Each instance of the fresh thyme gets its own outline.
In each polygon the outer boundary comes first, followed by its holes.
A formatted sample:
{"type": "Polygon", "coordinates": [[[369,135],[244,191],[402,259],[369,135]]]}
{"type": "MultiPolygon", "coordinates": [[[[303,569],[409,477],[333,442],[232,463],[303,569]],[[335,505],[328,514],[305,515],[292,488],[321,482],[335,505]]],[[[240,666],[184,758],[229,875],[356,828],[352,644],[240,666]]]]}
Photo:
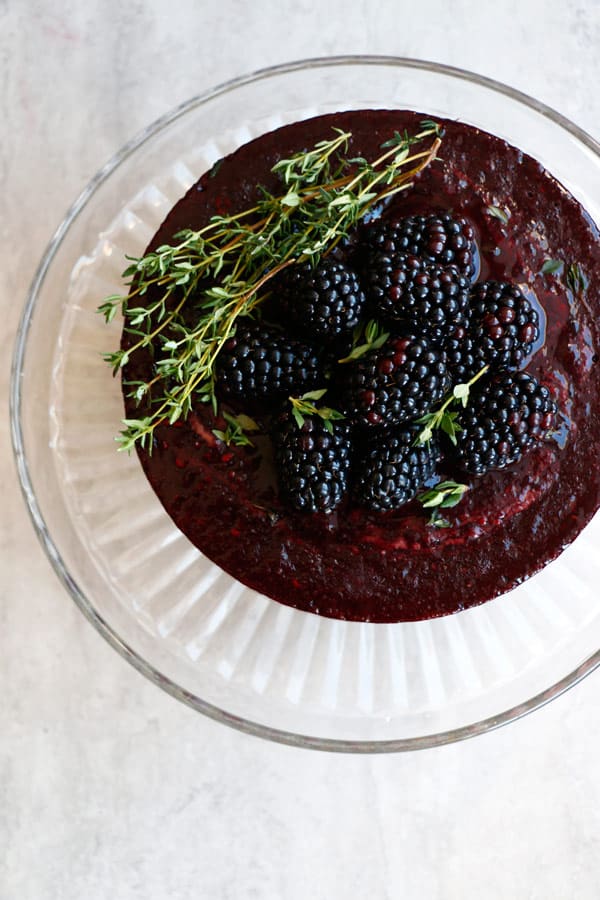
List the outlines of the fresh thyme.
{"type": "Polygon", "coordinates": [[[587,290],[587,280],[581,267],[578,263],[573,263],[568,265],[567,269],[566,278],[567,285],[575,295],[581,296],[587,290]]]}
{"type": "Polygon", "coordinates": [[[201,230],[185,230],[175,235],[173,244],[166,244],[140,258],[132,258],[123,275],[129,294],[108,296],[98,308],[108,323],[120,312],[124,318],[125,345],[104,357],[117,374],[139,349],[152,354],[153,372],[149,379],[126,383],[129,397],[143,406],[145,415],[124,420],[125,427],[118,438],[120,449],[131,450],[136,443],[151,452],[153,431],[158,424],[186,418],[196,402],[210,402],[216,411],[214,364],[220,348],[235,331],[237,317],[251,315],[265,298],[269,281],[291,263],[309,259],[315,262],[332,250],[368,210],[411,186],[413,177],[435,159],[440,142],[438,125],[428,120],[416,135],[397,134],[384,145],[382,155],[370,162],[361,158],[344,158],[352,134],[335,129],[335,136],[274,165],[273,171],[282,179],[283,192],[276,196],[263,189],[257,204],[234,215],[214,216],[201,230]],[[412,147],[430,139],[424,150],[412,147]],[[148,294],[146,305],[138,300],[148,294]]]}
{"type": "Polygon", "coordinates": [[[500,220],[504,224],[508,224],[510,217],[510,213],[503,208],[493,205],[487,206],[487,211],[489,215],[500,220]]]}
{"type": "Polygon", "coordinates": [[[345,357],[337,361],[340,363],[346,363],[359,358],[368,352],[375,349],[379,349],[390,336],[390,332],[385,332],[379,324],[374,320],[369,320],[365,326],[359,325],[355,331],[353,338],[353,347],[350,353],[345,357]]]}
{"type": "Polygon", "coordinates": [[[333,432],[333,421],[344,419],[344,415],[340,412],[327,406],[318,407],[311,401],[317,401],[323,398],[328,389],[321,389],[308,392],[297,398],[290,397],[288,398],[292,406],[292,413],[299,428],[304,425],[306,416],[316,415],[322,419],[326,429],[329,433],[333,432]]]}
{"type": "Polygon", "coordinates": [[[415,421],[425,426],[414,441],[415,445],[427,444],[432,440],[434,430],[439,429],[446,434],[455,446],[457,442],[456,435],[462,429],[458,421],[458,411],[449,408],[455,404],[460,402],[465,409],[467,405],[471,388],[488,370],[490,366],[486,365],[467,383],[462,383],[454,386],[451,392],[439,409],[425,415],[415,421]]]}
{"type": "Polygon", "coordinates": [[[576,262],[568,264],[560,259],[546,259],[543,264],[540,270],[543,274],[564,274],[566,286],[571,290],[574,295],[581,297],[587,289],[588,285],[588,280],[580,264],[576,262]]]}
{"type": "Polygon", "coordinates": [[[440,510],[455,507],[462,499],[464,495],[469,489],[467,485],[451,481],[443,481],[421,494],[418,498],[424,509],[431,509],[431,515],[428,524],[439,528],[445,528],[450,526],[448,520],[441,516],[440,510]]]}
{"type": "Polygon", "coordinates": [[[551,258],[545,260],[540,270],[542,274],[554,274],[558,273],[562,269],[563,265],[562,261],[558,259],[549,259],[551,258]]]}
{"type": "Polygon", "coordinates": [[[255,446],[246,434],[258,431],[259,427],[255,421],[245,414],[241,414],[234,416],[224,410],[222,414],[227,426],[225,430],[214,429],[213,434],[228,446],[232,444],[236,446],[255,446]]]}

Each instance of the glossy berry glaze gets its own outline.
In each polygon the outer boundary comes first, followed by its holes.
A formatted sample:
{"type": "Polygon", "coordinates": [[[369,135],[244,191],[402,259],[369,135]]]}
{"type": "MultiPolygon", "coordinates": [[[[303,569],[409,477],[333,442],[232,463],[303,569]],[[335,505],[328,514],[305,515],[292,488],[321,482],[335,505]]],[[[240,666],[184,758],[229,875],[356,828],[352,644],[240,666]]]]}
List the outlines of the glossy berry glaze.
{"type": "MultiPolygon", "coordinates": [[[[540,304],[545,328],[526,369],[550,388],[559,406],[559,426],[553,439],[535,446],[520,462],[503,471],[466,479],[472,488],[456,508],[445,511],[452,527],[433,529],[416,501],[395,512],[371,512],[346,505],[329,515],[289,513],[277,495],[269,440],[265,435],[253,436],[254,448],[226,446],[211,433],[216,424],[208,407],[200,405],[185,423],[158,427],[152,456],[139,452],[146,475],[175,524],[210,558],[245,584],[283,603],[326,616],[363,621],[388,622],[422,619],[451,613],[485,601],[517,585],[561,552],[576,536],[600,506],[600,368],[597,364],[600,320],[600,243],[598,231],[580,205],[534,160],[499,139],[462,124],[443,121],[442,161],[430,165],[411,190],[396,197],[385,216],[448,210],[467,218],[474,228],[480,253],[478,278],[514,281],[540,304]],[[587,289],[576,294],[567,286],[566,266],[577,262],[587,279],[587,289]],[[546,259],[564,260],[562,273],[541,274],[546,259]],[[507,211],[508,223],[489,213],[490,205],[507,211]]],[[[342,113],[290,125],[250,142],[204,176],[173,209],[148,249],[169,241],[182,228],[199,228],[214,213],[231,213],[254,204],[259,183],[277,193],[277,182],[270,170],[275,162],[330,136],[332,126],[353,132],[348,155],[376,158],[380,145],[396,131],[417,132],[421,114],[382,110],[342,113]]],[[[148,378],[150,361],[139,352],[127,368],[126,378],[148,378]]],[[[141,412],[126,400],[128,416],[141,412]]]]}

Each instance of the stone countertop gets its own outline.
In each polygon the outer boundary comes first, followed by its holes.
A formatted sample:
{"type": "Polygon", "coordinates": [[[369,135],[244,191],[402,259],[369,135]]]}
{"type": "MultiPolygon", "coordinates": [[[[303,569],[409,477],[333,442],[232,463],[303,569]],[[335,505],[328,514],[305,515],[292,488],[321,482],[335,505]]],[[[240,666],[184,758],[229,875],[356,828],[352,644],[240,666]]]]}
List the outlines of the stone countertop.
{"type": "MultiPolygon", "coordinates": [[[[6,421],[1,433],[0,482],[4,508],[0,523],[1,585],[0,900],[189,900],[285,900],[406,897],[433,900],[597,900],[600,871],[599,677],[598,673],[536,713],[503,729],[461,744],[399,756],[354,757],[304,751],[271,744],[230,730],[204,718],[159,691],[119,658],[85,621],[58,582],[35,537],[18,490],[6,421]]],[[[600,94],[597,90],[600,6],[596,0],[507,0],[493,5],[469,0],[431,0],[425,9],[387,0],[350,4],[328,0],[317,8],[306,0],[248,3],[151,2],[0,0],[0,232],[0,296],[4,311],[2,389],[6,395],[12,342],[27,287],[47,241],[67,208],[92,175],[128,138],[174,105],[226,79],[266,65],[309,56],[361,52],[427,58],[471,69],[536,95],[600,138],[600,94]]]]}

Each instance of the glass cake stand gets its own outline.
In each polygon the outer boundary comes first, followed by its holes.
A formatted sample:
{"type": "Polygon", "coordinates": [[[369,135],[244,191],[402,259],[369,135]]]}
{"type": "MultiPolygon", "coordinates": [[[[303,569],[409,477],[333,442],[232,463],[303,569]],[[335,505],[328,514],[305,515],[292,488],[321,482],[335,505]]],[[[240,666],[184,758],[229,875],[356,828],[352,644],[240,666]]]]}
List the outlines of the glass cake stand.
{"type": "Polygon", "coordinates": [[[123,147],[91,181],[54,234],[31,286],[17,337],[11,391],[12,433],[21,486],[37,533],[58,576],[86,617],[114,648],[151,681],[198,711],[246,732],[297,746],[351,752],[398,751],[429,747],[467,738],[519,718],[571,687],[600,663],[599,545],[600,521],[598,515],[561,557],[512,592],[476,608],[436,620],[389,625],[335,621],[285,607],[241,585],[209,561],[175,528],[148,484],[136,458],[116,453],[114,439],[123,412],[119,387],[100,355],[118,344],[120,324],[107,328],[95,310],[102,297],[119,291],[125,253],[139,256],[173,204],[216,160],[256,135],[307,116],[349,108],[402,107],[462,120],[499,135],[538,159],[575,195],[596,222],[600,221],[600,145],[564,117],[524,94],[466,71],[416,60],[381,57],[340,57],[302,61],[267,69],[225,83],[171,111],[123,147]]]}

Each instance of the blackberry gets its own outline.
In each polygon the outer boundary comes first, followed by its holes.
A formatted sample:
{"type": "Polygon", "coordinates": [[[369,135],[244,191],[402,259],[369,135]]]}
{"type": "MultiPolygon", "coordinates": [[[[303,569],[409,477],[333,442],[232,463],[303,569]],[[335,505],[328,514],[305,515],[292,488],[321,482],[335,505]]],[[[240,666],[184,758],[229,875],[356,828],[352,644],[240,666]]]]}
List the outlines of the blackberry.
{"type": "Polygon", "coordinates": [[[465,317],[469,306],[469,282],[453,265],[445,268],[426,261],[416,256],[397,253],[376,252],[371,255],[364,277],[364,283],[371,314],[393,325],[397,323],[410,323],[415,328],[439,329],[443,335],[447,333],[456,321],[465,317]]]}
{"type": "Polygon", "coordinates": [[[485,382],[480,389],[474,390],[467,407],[460,413],[458,421],[461,428],[457,435],[457,454],[465,471],[479,476],[491,469],[501,469],[517,461],[536,441],[545,439],[554,426],[557,409],[548,389],[526,372],[496,374],[485,382]]]}
{"type": "Polygon", "coordinates": [[[365,300],[365,296],[360,286],[356,273],[341,262],[330,259],[324,259],[315,267],[308,262],[285,269],[278,278],[274,291],[274,300],[277,305],[279,317],[301,335],[317,341],[328,342],[350,333],[359,323],[365,300]]]}
{"type": "Polygon", "coordinates": [[[301,394],[315,387],[322,379],[321,365],[317,354],[311,347],[298,341],[289,339],[270,326],[252,323],[248,325],[239,324],[235,334],[224,343],[216,360],[215,369],[217,392],[222,399],[232,401],[248,401],[252,403],[270,403],[283,399],[290,394],[301,394]]]}
{"type": "Polygon", "coordinates": [[[479,370],[484,364],[489,364],[495,369],[515,370],[520,368],[539,337],[539,316],[528,298],[524,296],[518,286],[507,282],[488,281],[474,285],[471,292],[471,335],[476,351],[476,364],[479,370]]]}
{"type": "Polygon", "coordinates": [[[445,353],[447,369],[453,385],[469,382],[486,364],[482,361],[470,331],[470,316],[466,314],[459,317],[445,333],[438,332],[432,336],[445,353]]]}
{"type": "Polygon", "coordinates": [[[429,444],[414,446],[415,439],[421,429],[413,425],[398,429],[388,430],[375,434],[357,460],[357,479],[354,489],[354,497],[359,504],[375,510],[387,510],[396,509],[415,497],[424,484],[434,475],[439,456],[438,446],[434,437],[429,444]]]}
{"type": "Polygon", "coordinates": [[[357,424],[366,426],[395,425],[418,417],[429,411],[434,404],[442,398],[449,384],[444,355],[425,336],[412,334],[388,339],[380,349],[370,351],[352,363],[348,364],[346,377],[341,389],[341,405],[348,417],[357,424]]]}
{"type": "Polygon", "coordinates": [[[296,509],[307,512],[331,512],[340,504],[347,490],[350,465],[351,439],[351,428],[347,422],[335,422],[330,434],[324,421],[317,416],[309,416],[304,419],[304,423],[300,428],[291,412],[286,411],[275,420],[273,432],[274,457],[280,491],[284,501],[296,509]]]}
{"type": "Polygon", "coordinates": [[[463,275],[471,278],[475,270],[475,254],[474,229],[464,218],[454,218],[450,213],[440,213],[426,216],[417,215],[395,220],[379,220],[364,229],[363,240],[370,248],[387,253],[401,253],[418,256],[426,260],[445,266],[451,264],[455,265],[463,275]]]}

